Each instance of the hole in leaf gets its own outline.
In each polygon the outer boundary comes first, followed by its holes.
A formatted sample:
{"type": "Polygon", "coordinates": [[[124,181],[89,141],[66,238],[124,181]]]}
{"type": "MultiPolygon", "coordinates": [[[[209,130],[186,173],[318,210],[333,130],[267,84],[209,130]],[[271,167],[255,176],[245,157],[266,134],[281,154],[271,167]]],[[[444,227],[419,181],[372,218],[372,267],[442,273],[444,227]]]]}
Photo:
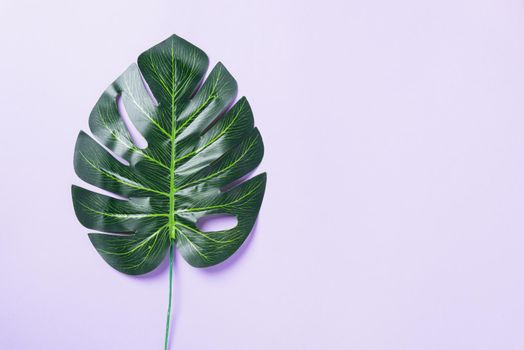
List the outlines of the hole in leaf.
{"type": "Polygon", "coordinates": [[[203,232],[210,232],[226,230],[232,229],[237,226],[238,222],[236,216],[228,214],[215,214],[213,215],[209,215],[198,219],[197,224],[198,229],[203,232]]]}
{"type": "Polygon", "coordinates": [[[122,96],[118,94],[117,99],[117,105],[120,116],[126,127],[128,131],[132,141],[138,148],[143,149],[147,148],[148,145],[146,140],[143,136],[137,129],[129,117],[123,103],[122,96]]]}
{"type": "Polygon", "coordinates": [[[149,85],[141,73],[140,72],[140,77],[144,87],[147,93],[153,102],[154,105],[157,106],[159,105],[158,102],[153,94],[149,85]]]}

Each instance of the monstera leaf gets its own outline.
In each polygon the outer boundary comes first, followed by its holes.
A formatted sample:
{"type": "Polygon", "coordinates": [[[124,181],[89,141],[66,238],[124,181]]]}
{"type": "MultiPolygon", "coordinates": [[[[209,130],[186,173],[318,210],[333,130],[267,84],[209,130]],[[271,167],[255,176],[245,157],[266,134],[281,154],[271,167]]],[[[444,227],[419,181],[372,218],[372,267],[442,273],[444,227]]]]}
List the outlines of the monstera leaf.
{"type": "Polygon", "coordinates": [[[249,234],[257,217],[265,190],[266,174],[261,174],[246,181],[239,181],[259,164],[263,155],[263,144],[259,131],[255,128],[251,109],[244,96],[234,103],[237,90],[236,81],[221,63],[217,64],[203,82],[208,66],[208,58],[201,49],[175,35],[139,55],[137,64],[133,64],[105,90],[91,112],[89,126],[94,138],[83,132],[78,135],[74,158],[75,171],[82,180],[115,195],[100,194],[77,186],[71,188],[76,215],[83,226],[100,232],[88,233],[91,242],[106,262],[119,271],[134,275],[144,274],[156,268],[170,250],[172,274],[173,246],[177,249],[188,263],[196,267],[207,267],[224,261],[238,249],[249,234]],[[232,229],[209,232],[201,230],[197,224],[199,219],[217,214],[236,216],[237,225],[232,229]],[[147,143],[145,147],[137,141],[141,135],[147,143]]]}

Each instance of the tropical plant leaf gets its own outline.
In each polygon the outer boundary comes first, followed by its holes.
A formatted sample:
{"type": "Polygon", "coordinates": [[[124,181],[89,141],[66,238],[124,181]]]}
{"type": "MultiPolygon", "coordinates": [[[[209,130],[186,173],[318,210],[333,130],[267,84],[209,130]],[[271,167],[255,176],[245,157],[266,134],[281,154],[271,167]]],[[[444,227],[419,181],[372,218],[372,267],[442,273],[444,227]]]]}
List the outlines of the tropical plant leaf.
{"type": "Polygon", "coordinates": [[[257,167],[263,157],[263,143],[259,131],[255,128],[251,109],[244,96],[233,104],[237,91],[236,81],[220,62],[215,66],[201,85],[208,66],[208,59],[204,51],[174,35],[140,55],[137,64],[133,64],[105,90],[94,107],[89,119],[89,125],[94,138],[83,132],[78,135],[74,156],[75,171],[82,180],[118,196],[111,196],[91,191],[77,186],[71,188],[76,215],[83,226],[100,232],[89,233],[90,240],[105,261],[121,272],[134,275],[143,274],[155,269],[174,245],[189,264],[196,267],[206,267],[222,262],[237,250],[249,234],[257,217],[264,193],[266,180],[265,172],[239,184],[235,183],[257,167]],[[235,215],[238,224],[232,229],[209,232],[201,231],[196,223],[200,218],[216,214],[235,215]],[[147,142],[146,148],[139,147],[131,131],[132,127],[121,115],[123,109],[136,129],[147,142]]]}

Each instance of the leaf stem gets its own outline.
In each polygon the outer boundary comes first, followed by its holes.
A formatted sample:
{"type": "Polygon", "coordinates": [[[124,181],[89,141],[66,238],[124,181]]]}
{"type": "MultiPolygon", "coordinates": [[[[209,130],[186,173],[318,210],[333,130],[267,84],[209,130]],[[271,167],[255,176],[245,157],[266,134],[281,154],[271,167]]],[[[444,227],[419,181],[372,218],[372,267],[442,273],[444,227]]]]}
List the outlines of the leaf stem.
{"type": "Polygon", "coordinates": [[[169,260],[170,258],[169,277],[169,297],[166,323],[165,338],[165,343],[164,350],[168,350],[169,341],[170,321],[171,315],[172,293],[172,280],[173,268],[174,246],[174,242],[172,239],[170,246],[170,255],[169,260]]]}

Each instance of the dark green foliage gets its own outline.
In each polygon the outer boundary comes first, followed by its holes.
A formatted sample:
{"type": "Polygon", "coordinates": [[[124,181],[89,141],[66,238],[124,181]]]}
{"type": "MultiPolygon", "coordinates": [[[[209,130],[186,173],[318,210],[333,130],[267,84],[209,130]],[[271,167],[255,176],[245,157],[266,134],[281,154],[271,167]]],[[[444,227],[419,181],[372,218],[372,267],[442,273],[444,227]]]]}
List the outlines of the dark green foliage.
{"type": "Polygon", "coordinates": [[[231,183],[252,171],[261,161],[263,154],[263,142],[254,124],[251,109],[246,99],[242,98],[232,106],[237,90],[237,83],[223,65],[217,63],[199,89],[208,66],[208,58],[203,51],[177,36],[173,36],[138,56],[138,63],[130,66],[102,95],[94,107],[89,120],[90,129],[96,140],[82,131],[79,135],[76,144],[74,164],[77,175],[88,183],[124,198],[120,199],[73,186],[72,193],[76,216],[85,227],[105,233],[89,233],[91,241],[104,259],[115,269],[128,274],[144,274],[156,268],[166,255],[171,244],[175,245],[183,257],[193,266],[204,267],[222,262],[237,250],[249,234],[257,217],[265,189],[266,177],[263,173],[229,189],[231,183]],[[196,225],[198,219],[213,214],[227,214],[236,216],[238,223],[233,229],[213,232],[202,232],[196,225]],[[133,124],[147,142],[147,148],[139,148],[134,142],[119,112],[118,105],[119,98],[133,124]],[[125,164],[114,157],[107,149],[130,163],[125,164]],[[154,99],[149,94],[143,80],[148,84],[154,99]]]}

